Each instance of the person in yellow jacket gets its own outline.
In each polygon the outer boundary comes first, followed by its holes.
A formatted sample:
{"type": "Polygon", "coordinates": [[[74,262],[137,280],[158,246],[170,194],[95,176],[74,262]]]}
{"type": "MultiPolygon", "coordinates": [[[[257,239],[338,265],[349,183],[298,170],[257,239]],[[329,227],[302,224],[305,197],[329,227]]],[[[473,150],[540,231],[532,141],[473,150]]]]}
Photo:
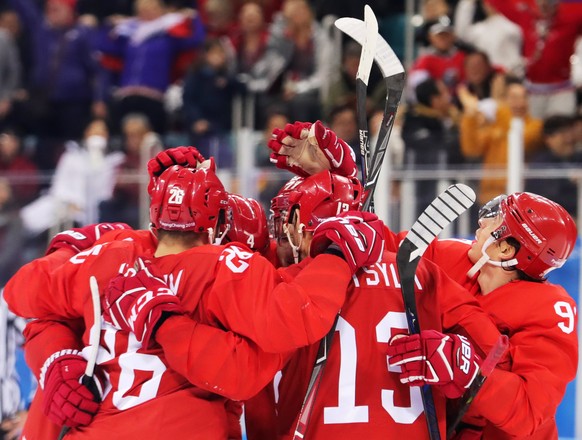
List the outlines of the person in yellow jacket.
{"type": "MultiPolygon", "coordinates": [[[[539,149],[542,144],[542,120],[534,118],[528,114],[528,97],[526,87],[518,82],[508,82],[505,99],[498,101],[493,118],[488,119],[482,111],[478,99],[465,88],[458,89],[458,96],[463,106],[463,112],[460,123],[460,140],[462,154],[468,159],[481,159],[484,170],[493,169],[503,169],[507,166],[508,146],[508,136],[512,118],[522,118],[524,122],[524,150],[527,161],[528,155],[539,149]]],[[[506,191],[506,177],[484,177],[481,182],[478,198],[481,204],[506,191]]]]}

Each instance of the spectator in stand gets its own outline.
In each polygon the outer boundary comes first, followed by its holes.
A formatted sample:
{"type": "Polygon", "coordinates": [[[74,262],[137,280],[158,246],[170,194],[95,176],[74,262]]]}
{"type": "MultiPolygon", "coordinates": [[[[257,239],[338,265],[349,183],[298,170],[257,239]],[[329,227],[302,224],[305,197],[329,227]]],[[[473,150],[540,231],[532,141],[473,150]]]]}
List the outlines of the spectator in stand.
{"type": "MultiPolygon", "coordinates": [[[[545,119],[543,125],[543,134],[544,148],[532,155],[530,159],[530,167],[538,169],[579,167],[582,162],[582,152],[575,152],[574,120],[571,116],[557,115],[545,119]]],[[[576,180],[567,176],[560,178],[541,179],[537,178],[529,179],[526,183],[526,191],[531,192],[547,197],[561,205],[573,216],[577,216],[577,201],[578,189],[576,180]]]]}
{"type": "Polygon", "coordinates": [[[183,109],[185,124],[189,131],[192,145],[195,145],[204,157],[214,156],[219,166],[230,166],[232,162],[232,149],[230,143],[230,133],[232,114],[232,102],[236,89],[236,82],[234,77],[228,70],[227,56],[225,48],[219,39],[210,39],[206,41],[203,57],[186,76],[183,93],[183,109]]]}
{"type": "Polygon", "coordinates": [[[0,118],[0,125],[5,125],[6,119],[10,112],[17,88],[19,84],[20,76],[20,66],[17,48],[12,36],[7,30],[0,28],[0,118]]]}
{"type": "MultiPolygon", "coordinates": [[[[97,70],[93,48],[94,30],[77,23],[75,10],[76,0],[47,0],[43,14],[33,0],[10,0],[10,4],[18,13],[24,27],[32,40],[33,52],[30,92],[27,109],[24,114],[32,122],[34,133],[44,139],[61,141],[80,138],[90,118],[95,96],[94,84],[97,70]]],[[[52,146],[38,148],[40,167],[49,169],[53,168],[59,155],[52,146]]]]}
{"type": "MultiPolygon", "coordinates": [[[[255,66],[252,73],[253,80],[249,82],[249,89],[256,92],[267,92],[267,95],[259,95],[258,104],[259,108],[269,107],[272,103],[282,101],[288,106],[291,120],[315,120],[320,118],[320,90],[328,84],[337,64],[330,39],[315,20],[310,6],[306,0],[288,0],[284,3],[282,12],[275,19],[270,29],[266,54],[255,66]]],[[[259,115],[261,126],[264,126],[264,115],[259,115]]]]}
{"type": "Polygon", "coordinates": [[[576,107],[576,98],[575,89],[571,81],[571,67],[570,58],[574,51],[575,42],[582,33],[582,2],[543,0],[485,0],[521,28],[523,35],[523,55],[525,59],[525,72],[526,86],[530,94],[530,111],[533,117],[542,118],[547,115],[563,114],[574,115],[576,107]]]}
{"type": "Polygon", "coordinates": [[[501,82],[502,86],[504,83],[504,74],[492,65],[486,52],[476,51],[471,53],[466,54],[464,62],[464,75],[465,79],[464,83],[470,92],[482,100],[489,98],[499,98],[499,96],[495,96],[495,82],[501,82]]]}
{"type": "Polygon", "coordinates": [[[276,129],[284,130],[286,124],[290,123],[288,115],[284,107],[273,107],[268,110],[268,116],[260,143],[256,146],[255,150],[257,153],[257,165],[263,169],[258,183],[259,189],[259,200],[264,207],[269,207],[273,197],[275,197],[281,188],[292,176],[288,171],[275,168],[271,164],[269,155],[271,150],[267,146],[272,137],[272,133],[276,129]]]}
{"type": "Polygon", "coordinates": [[[100,221],[106,222],[110,219],[118,219],[136,228],[140,226],[140,200],[147,196],[145,186],[139,183],[138,177],[141,171],[145,169],[148,160],[156,155],[163,148],[159,135],[153,131],[147,117],[143,114],[133,113],[125,116],[121,123],[124,143],[123,150],[125,157],[117,169],[118,180],[114,184],[111,198],[101,202],[99,206],[100,221]]]}
{"type": "Polygon", "coordinates": [[[110,100],[110,122],[114,134],[118,134],[120,130],[119,123],[125,115],[136,112],[146,114],[156,133],[164,134],[167,129],[167,117],[164,105],[164,95],[173,79],[174,69],[184,61],[183,57],[190,55],[204,41],[204,30],[198,15],[192,10],[167,13],[162,0],[137,0],[135,4],[136,17],[125,19],[114,25],[100,41],[99,48],[102,54],[101,61],[105,69],[100,81],[101,112],[105,113],[105,102],[110,100]],[[117,86],[112,97],[107,96],[107,92],[113,85],[117,86]],[[118,73],[117,84],[109,84],[113,80],[112,71],[118,73]]]}
{"type": "MultiPolygon", "coordinates": [[[[418,102],[405,113],[402,128],[402,137],[405,146],[404,157],[405,165],[417,168],[421,173],[423,169],[445,168],[449,165],[463,162],[459,146],[458,131],[451,118],[452,103],[450,94],[443,81],[429,78],[419,84],[415,90],[418,102]]],[[[416,185],[417,215],[436,197],[436,182],[432,180],[421,180],[416,185]]]]}
{"type": "MultiPolygon", "coordinates": [[[[492,66],[486,53],[479,51],[466,54],[464,66],[465,80],[462,84],[467,88],[469,92],[478,98],[479,102],[479,111],[488,121],[494,121],[498,102],[504,99],[505,95],[505,75],[492,66]]],[[[461,109],[462,106],[457,97],[455,104],[461,109]]]]}
{"type": "Polygon", "coordinates": [[[231,32],[230,39],[235,53],[236,61],[236,72],[239,74],[249,74],[255,64],[263,55],[266,48],[267,38],[268,34],[266,28],[263,10],[260,4],[253,2],[248,2],[242,6],[239,14],[238,27],[235,32],[231,32]]]}
{"type": "Polygon", "coordinates": [[[355,154],[355,160],[359,171],[360,170],[361,158],[359,143],[359,137],[356,112],[354,105],[340,105],[333,108],[330,112],[328,120],[330,129],[337,134],[338,137],[342,139],[351,147],[355,154]]]}
{"type": "MultiPolygon", "coordinates": [[[[458,96],[463,108],[460,127],[461,150],[466,159],[473,160],[477,159],[481,161],[485,170],[503,169],[507,165],[508,143],[508,135],[512,119],[517,118],[522,119],[524,123],[524,149],[526,158],[540,147],[542,140],[542,121],[531,116],[528,109],[528,92],[524,85],[517,81],[510,80],[507,85],[505,102],[500,102],[497,106],[494,120],[490,121],[479,111],[479,100],[464,87],[459,87],[458,96]]],[[[506,193],[506,179],[497,177],[493,178],[482,178],[478,195],[478,199],[481,206],[497,195],[506,193]]]]}
{"type": "Polygon", "coordinates": [[[415,41],[419,49],[419,56],[423,55],[431,45],[429,38],[429,30],[431,26],[439,21],[441,17],[450,16],[451,11],[448,2],[445,0],[422,0],[420,8],[422,19],[422,24],[415,29],[415,41]]]}
{"type": "Polygon", "coordinates": [[[462,40],[474,46],[486,54],[494,66],[503,68],[507,73],[515,76],[522,77],[524,72],[524,63],[521,55],[523,40],[521,28],[501,14],[489,4],[480,0],[460,0],[455,9],[454,24],[456,35],[462,40]],[[487,18],[477,22],[472,22],[478,2],[482,6],[487,18]]]}
{"type": "Polygon", "coordinates": [[[19,73],[17,80],[17,88],[13,91],[10,111],[7,116],[7,121],[5,125],[14,127],[24,132],[34,132],[34,126],[31,126],[29,119],[23,104],[26,103],[29,96],[28,90],[30,89],[32,62],[32,48],[29,34],[23,31],[20,19],[17,13],[11,9],[5,9],[0,12],[0,28],[8,33],[11,37],[14,43],[17,54],[17,62],[20,66],[19,73]]]}
{"type": "MultiPolygon", "coordinates": [[[[323,104],[324,118],[329,118],[331,110],[335,107],[346,105],[356,106],[356,78],[361,51],[361,46],[357,43],[353,41],[349,41],[342,50],[342,63],[339,78],[330,85],[328,93],[324,100],[323,104]]],[[[374,107],[383,107],[386,95],[386,89],[385,84],[381,81],[374,84],[372,79],[368,84],[369,95],[367,103],[368,115],[374,107]]]]}
{"type": "MultiPolygon", "coordinates": [[[[3,175],[0,179],[0,286],[3,286],[14,273],[19,269],[22,264],[26,263],[24,250],[25,238],[22,223],[19,217],[19,207],[13,192],[11,184],[3,175]]],[[[9,398],[0,395],[0,410],[4,409],[3,399],[9,398]]],[[[0,383],[0,390],[2,390],[3,377],[0,383]]]]}
{"type": "Polygon", "coordinates": [[[110,197],[113,187],[114,169],[123,161],[123,156],[118,153],[107,154],[109,133],[105,121],[97,119],[90,122],[85,128],[84,137],[79,143],[72,141],[67,142],[65,151],[60,158],[49,189],[47,193],[42,195],[21,209],[21,216],[24,226],[31,236],[38,235],[49,229],[62,230],[62,227],[77,224],[83,225],[96,222],[97,216],[97,207],[100,202],[110,197]]]}
{"type": "Polygon", "coordinates": [[[13,195],[13,201],[19,208],[33,200],[38,194],[40,184],[39,179],[38,170],[34,163],[21,151],[21,139],[15,131],[8,129],[0,133],[0,174],[4,178],[8,179],[11,187],[10,191],[13,195]],[[11,181],[15,178],[23,181],[11,181]]]}
{"type": "Polygon", "coordinates": [[[225,37],[232,33],[235,29],[236,24],[234,7],[231,1],[217,0],[207,0],[202,7],[201,13],[208,38],[216,38],[225,37]]]}
{"type": "MultiPolygon", "coordinates": [[[[435,80],[442,80],[453,95],[458,84],[464,80],[464,72],[463,68],[465,53],[456,47],[456,37],[450,19],[443,15],[436,23],[432,24],[428,30],[428,38],[430,42],[430,46],[424,54],[417,58],[410,71],[408,78],[408,84],[409,90],[413,92],[416,86],[426,79],[431,78],[435,80]]],[[[414,101],[414,94],[412,94],[412,101],[414,101]]]]}
{"type": "Polygon", "coordinates": [[[77,10],[80,15],[80,18],[92,17],[92,20],[98,23],[102,24],[104,23],[113,16],[130,16],[133,11],[133,6],[134,0],[109,0],[105,1],[99,0],[78,0],[77,10]]]}

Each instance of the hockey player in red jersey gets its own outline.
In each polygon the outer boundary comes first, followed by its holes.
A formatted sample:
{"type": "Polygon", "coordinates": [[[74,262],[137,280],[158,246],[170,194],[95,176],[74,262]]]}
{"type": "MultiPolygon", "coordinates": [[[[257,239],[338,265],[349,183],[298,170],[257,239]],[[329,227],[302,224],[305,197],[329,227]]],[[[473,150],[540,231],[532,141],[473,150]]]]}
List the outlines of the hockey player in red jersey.
{"type": "MultiPolygon", "coordinates": [[[[386,351],[390,340],[397,334],[407,334],[407,325],[395,262],[395,253],[384,252],[381,262],[364,268],[355,275],[340,315],[324,372],[311,412],[311,417],[305,435],[305,439],[350,439],[360,437],[371,439],[387,438],[391,435],[403,435],[416,439],[429,438],[419,391],[399,382],[399,368],[388,368],[386,351]]],[[[418,273],[419,304],[419,320],[424,328],[450,333],[451,339],[461,345],[462,335],[479,335],[474,345],[468,340],[470,367],[466,372],[461,371],[454,355],[458,347],[446,346],[447,363],[434,361],[439,371],[450,368],[457,372],[454,379],[443,379],[434,393],[441,431],[444,437],[446,396],[458,397],[471,382],[481,359],[500,336],[494,324],[467,292],[430,262],[421,262],[418,273]]],[[[301,257],[308,256],[313,249],[308,232],[331,210],[338,208],[330,194],[334,184],[315,180],[312,176],[300,182],[287,194],[288,205],[283,223],[283,228],[294,251],[301,257]]],[[[299,413],[317,353],[318,343],[297,352],[285,367],[278,390],[279,400],[277,405],[279,438],[293,438],[299,413]]],[[[333,236],[333,228],[326,229],[324,220],[318,228],[333,236]]]]}
{"type": "MultiPolygon", "coordinates": [[[[77,335],[82,334],[84,326],[82,320],[69,321],[59,320],[36,320],[28,327],[27,358],[37,375],[44,361],[53,353],[73,347],[82,347],[82,343],[77,335]]],[[[58,264],[48,264],[44,260],[54,259],[55,255],[36,260],[22,268],[12,281],[11,288],[7,289],[8,296],[14,291],[12,303],[24,313],[28,313],[26,308],[27,298],[20,292],[32,290],[43,291],[49,280],[48,270],[58,264]],[[30,279],[38,280],[38,290],[30,285],[30,279]]],[[[148,163],[148,172],[150,176],[150,183],[148,190],[151,194],[157,179],[164,170],[173,165],[196,166],[204,161],[204,157],[193,147],[176,147],[160,153],[148,163]]],[[[344,143],[338,142],[336,136],[326,137],[327,131],[319,127],[315,139],[331,162],[325,167],[333,169],[338,165],[345,172],[355,168],[352,155],[344,155],[343,151],[350,148],[344,143]]],[[[41,438],[52,439],[56,438],[57,426],[48,422],[40,412],[42,390],[38,390],[28,420],[29,422],[25,431],[29,438],[41,438]],[[52,424],[53,430],[47,428],[52,424]]],[[[79,408],[86,404],[77,396],[72,404],[66,399],[55,405],[57,412],[69,404],[70,418],[66,423],[80,425],[81,419],[87,420],[82,411],[74,411],[75,406],[79,408]]],[[[117,239],[134,240],[136,234],[152,248],[156,246],[157,240],[155,236],[147,231],[137,231],[129,235],[124,233],[110,233],[108,239],[101,239],[104,243],[117,239]]],[[[231,346],[231,354],[236,358],[242,351],[243,341],[239,340],[231,346]]],[[[67,257],[57,258],[60,264],[72,255],[64,249],[56,252],[67,257]]],[[[285,136],[282,130],[281,133],[274,134],[274,138],[285,136]]],[[[199,332],[204,333],[203,325],[199,325],[199,332]]],[[[81,364],[85,360],[77,359],[81,364]]],[[[205,346],[203,341],[200,345],[205,346]]],[[[205,334],[207,340],[209,335],[205,334]]]]}
{"type": "MultiPolygon", "coordinates": [[[[511,365],[509,372],[498,369],[489,377],[473,402],[457,433],[457,439],[558,439],[555,418],[556,409],[564,395],[566,386],[576,375],[578,359],[577,320],[576,304],[563,288],[545,281],[549,272],[562,266],[573,250],[577,237],[577,230],[573,219],[561,206],[541,196],[529,193],[515,193],[508,196],[498,196],[481,209],[475,241],[441,240],[428,247],[424,257],[431,260],[444,269],[450,276],[473,292],[481,307],[493,316],[500,331],[509,336],[511,365]]],[[[389,248],[396,248],[402,235],[387,231],[389,248]]],[[[410,360],[410,367],[415,369],[415,362],[410,360]]],[[[399,353],[404,360],[408,355],[399,353]]],[[[396,343],[406,343],[405,338],[396,343]]]]}
{"type": "MultiPolygon", "coordinates": [[[[215,325],[230,327],[254,340],[266,350],[280,352],[311,342],[322,336],[340,305],[352,271],[372,258],[371,253],[378,252],[377,240],[372,240],[369,249],[351,249],[345,268],[335,254],[318,256],[302,273],[293,286],[281,282],[273,267],[259,256],[236,246],[217,247],[198,246],[187,250],[177,261],[171,255],[158,257],[159,262],[167,262],[168,267],[158,263],[169,273],[168,283],[180,292],[180,287],[189,286],[195,291],[183,305],[187,310],[196,308],[195,317],[215,325]],[[329,269],[335,278],[308,295],[302,284],[319,285],[329,269]],[[265,302],[260,293],[274,289],[272,299],[265,302]],[[200,261],[210,261],[211,257],[214,265],[205,271],[200,261]],[[187,264],[196,257],[195,272],[187,264]],[[339,260],[331,268],[326,259],[339,260]],[[244,288],[245,278],[254,288],[244,288]],[[284,309],[276,305],[278,301],[285,301],[284,309]],[[314,282],[311,272],[319,274],[314,282]],[[228,299],[228,292],[237,293],[228,299]],[[289,313],[295,305],[297,312],[289,313]]],[[[159,243],[156,251],[163,253],[180,238],[186,238],[191,247],[198,240],[208,240],[220,235],[216,223],[223,215],[220,211],[227,205],[225,196],[212,213],[203,214],[209,203],[222,193],[210,170],[194,170],[175,167],[164,172],[158,180],[152,201],[152,221],[158,230],[159,243]],[[190,192],[194,183],[190,177],[204,175],[203,181],[215,185],[190,192]],[[200,201],[196,208],[181,209],[184,199],[189,203],[200,201]],[[183,228],[194,228],[202,237],[182,232],[183,228]],[[208,234],[203,231],[212,228],[208,234]]],[[[102,410],[88,428],[71,431],[71,438],[105,432],[114,423],[119,434],[121,409],[138,405],[134,413],[153,397],[168,397],[159,403],[172,412],[172,420],[185,416],[181,411],[193,411],[192,403],[173,408],[168,394],[179,400],[185,393],[168,393],[168,389],[175,389],[176,376],[188,375],[193,359],[186,355],[189,351],[188,344],[173,337],[182,327],[183,320],[192,321],[184,316],[168,318],[158,331],[158,338],[168,337],[162,345],[174,347],[165,358],[174,369],[165,376],[164,364],[148,357],[150,373],[139,382],[142,391],[136,396],[126,398],[121,391],[108,393],[102,405],[108,410],[102,410]],[[174,330],[164,332],[171,322],[174,330]]],[[[88,314],[86,300],[87,278],[90,273],[103,280],[102,272],[125,270],[117,254],[122,254],[124,260],[132,262],[138,254],[144,252],[136,242],[118,242],[99,246],[73,259],[68,266],[82,262],[75,276],[61,268],[53,275],[58,290],[50,299],[37,297],[21,309],[31,312],[29,316],[58,316],[69,320],[81,313],[88,314]]],[[[100,366],[108,371],[110,380],[118,387],[124,384],[124,372],[119,370],[114,353],[126,346],[125,358],[144,355],[139,344],[148,340],[148,331],[138,341],[114,331],[109,338],[108,353],[100,366]]],[[[206,414],[205,424],[195,423],[200,438],[222,435],[220,429],[224,420],[218,420],[212,409],[225,404],[220,398],[210,400],[192,396],[206,414]]],[[[125,429],[134,434],[137,427],[127,425],[125,429]]],[[[376,230],[368,228],[364,234],[373,235],[376,230]]],[[[351,227],[359,229],[358,222],[350,222],[351,227]]],[[[148,425],[148,436],[156,435],[148,425]]],[[[339,247],[355,246],[342,242],[339,247]]],[[[178,431],[184,432],[183,423],[178,431]]]]}

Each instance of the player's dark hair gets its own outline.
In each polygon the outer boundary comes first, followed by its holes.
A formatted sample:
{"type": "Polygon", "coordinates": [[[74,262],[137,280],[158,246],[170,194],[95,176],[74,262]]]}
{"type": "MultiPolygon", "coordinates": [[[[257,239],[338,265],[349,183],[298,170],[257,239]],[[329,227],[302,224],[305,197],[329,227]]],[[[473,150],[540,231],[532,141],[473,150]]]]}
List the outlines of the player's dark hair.
{"type": "Polygon", "coordinates": [[[554,115],[546,118],[543,123],[543,136],[549,136],[555,134],[565,129],[572,128],[574,120],[571,116],[563,115],[554,115]]]}
{"type": "Polygon", "coordinates": [[[417,98],[418,103],[428,107],[432,106],[431,105],[432,97],[440,95],[441,91],[439,90],[437,82],[432,78],[428,78],[417,85],[415,89],[415,93],[417,98]]]}
{"type": "MultiPolygon", "coordinates": [[[[544,280],[531,277],[521,270],[516,268],[506,268],[506,270],[511,270],[516,272],[518,276],[518,279],[522,281],[526,281],[540,283],[544,282],[544,280]]],[[[516,249],[516,254],[520,251],[521,245],[518,240],[512,237],[509,237],[504,240],[510,245],[516,249]]]]}

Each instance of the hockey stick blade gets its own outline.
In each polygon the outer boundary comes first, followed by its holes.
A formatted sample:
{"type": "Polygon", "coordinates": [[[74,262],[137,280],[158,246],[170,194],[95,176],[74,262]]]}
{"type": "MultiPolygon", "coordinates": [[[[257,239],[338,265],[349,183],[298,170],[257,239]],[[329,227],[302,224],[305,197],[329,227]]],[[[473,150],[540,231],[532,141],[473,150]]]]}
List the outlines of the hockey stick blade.
{"type": "MultiPolygon", "coordinates": [[[[476,197],[474,191],[468,186],[461,184],[454,184],[437,196],[414,223],[397,251],[397,265],[403,298],[404,307],[410,334],[420,334],[420,327],[417,312],[415,290],[415,275],[420,259],[432,241],[439,235],[442,230],[453,222],[475,202],[476,197]]],[[[430,440],[440,440],[440,434],[432,390],[428,384],[420,388],[430,440]]]]}
{"type": "MultiPolygon", "coordinates": [[[[380,34],[377,35],[376,50],[374,54],[374,59],[379,67],[384,78],[404,72],[405,70],[402,64],[392,49],[380,34]]],[[[365,38],[365,25],[364,21],[350,17],[343,17],[336,20],[334,23],[336,27],[361,45],[363,45],[365,38]]]]}
{"type": "Polygon", "coordinates": [[[496,366],[509,348],[509,341],[507,335],[501,335],[483,362],[476,378],[462,397],[455,418],[452,423],[449,424],[447,431],[447,439],[451,439],[455,432],[457,427],[468,410],[475,397],[483,385],[485,381],[494,370],[496,366]]]}
{"type": "Polygon", "coordinates": [[[375,55],[378,31],[378,22],[371,8],[367,4],[364,9],[364,37],[360,59],[356,76],[356,97],[357,105],[356,109],[358,124],[361,162],[361,173],[362,181],[366,183],[369,170],[368,166],[370,151],[370,145],[366,106],[367,96],[367,89],[369,78],[375,55]]]}
{"type": "MultiPolygon", "coordinates": [[[[469,186],[462,184],[455,184],[450,186],[435,198],[428,207],[424,210],[408,232],[403,243],[408,241],[411,247],[410,252],[406,250],[408,264],[420,258],[430,243],[448,226],[464,212],[473,205],[476,199],[475,193],[469,186]]],[[[404,256],[405,252],[399,249],[398,253],[404,256]]]]}
{"type": "MultiPolygon", "coordinates": [[[[378,33],[374,58],[386,82],[387,94],[384,113],[376,144],[373,149],[373,155],[367,164],[369,172],[365,181],[365,200],[363,210],[370,210],[373,205],[373,195],[378,177],[385,155],[388,146],[388,142],[394,122],[396,114],[405,83],[405,69],[400,61],[384,38],[378,33]]],[[[364,43],[366,36],[366,29],[364,21],[354,18],[344,17],[336,20],[335,26],[360,44],[364,43]]]]}

